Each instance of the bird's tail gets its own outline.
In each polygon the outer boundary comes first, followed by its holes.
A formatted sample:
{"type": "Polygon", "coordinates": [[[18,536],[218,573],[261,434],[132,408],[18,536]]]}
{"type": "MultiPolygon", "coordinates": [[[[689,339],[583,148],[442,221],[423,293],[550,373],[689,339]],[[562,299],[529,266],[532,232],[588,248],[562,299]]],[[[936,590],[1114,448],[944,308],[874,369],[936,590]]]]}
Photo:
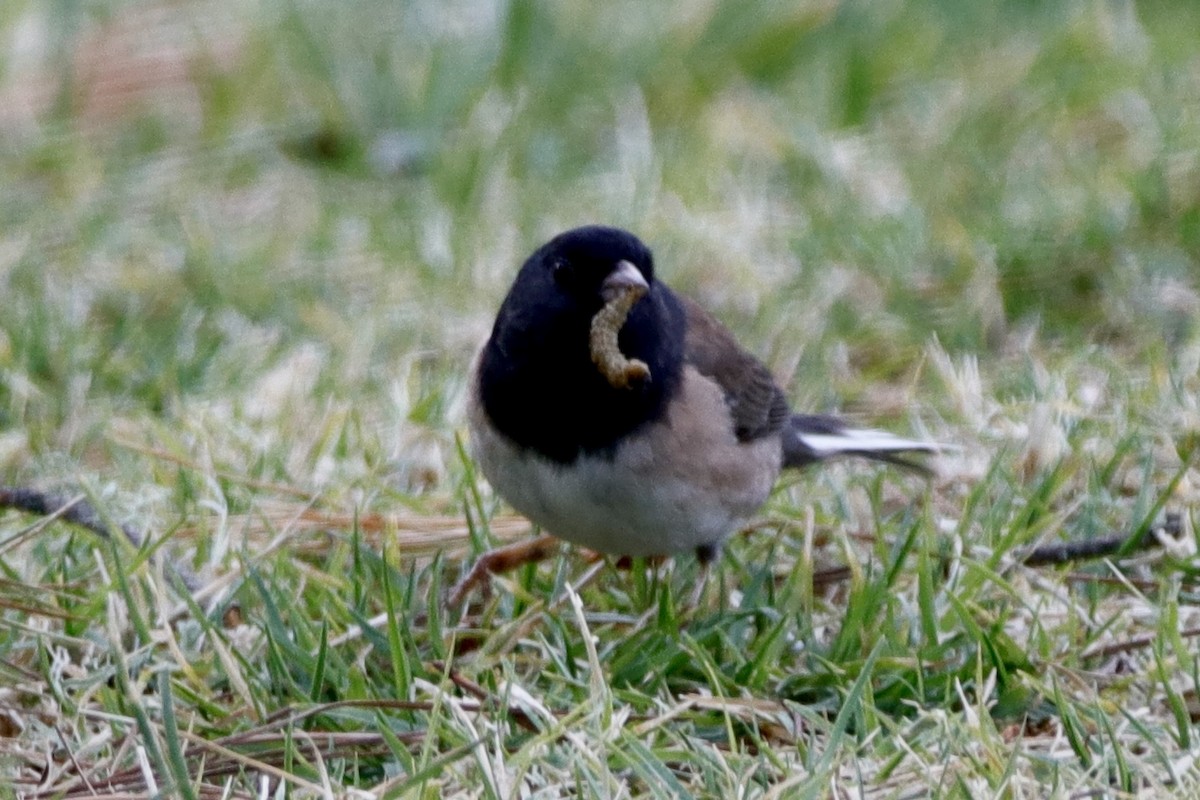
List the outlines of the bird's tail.
{"type": "Polygon", "coordinates": [[[928,467],[904,456],[913,453],[934,453],[947,448],[934,443],[902,438],[881,430],[853,428],[834,416],[797,414],[792,416],[783,434],[784,467],[801,467],[839,456],[863,457],[893,464],[925,473],[931,472],[928,467]]]}

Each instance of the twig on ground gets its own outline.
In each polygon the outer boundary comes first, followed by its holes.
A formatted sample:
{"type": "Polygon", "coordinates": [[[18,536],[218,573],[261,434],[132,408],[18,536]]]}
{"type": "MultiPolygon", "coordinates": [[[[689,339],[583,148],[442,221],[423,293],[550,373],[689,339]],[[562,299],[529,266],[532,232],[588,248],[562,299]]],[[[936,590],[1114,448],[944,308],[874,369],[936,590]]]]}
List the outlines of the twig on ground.
{"type": "Polygon", "coordinates": [[[1178,537],[1182,530],[1182,519],[1178,512],[1166,513],[1163,523],[1151,526],[1144,531],[1127,534],[1119,534],[1087,540],[1073,541],[1040,546],[1032,549],[1019,559],[1025,566],[1041,566],[1062,564],[1074,561],[1102,558],[1113,555],[1128,553],[1150,547],[1157,542],[1156,531],[1171,537],[1178,537]]]}
{"type": "MultiPolygon", "coordinates": [[[[107,540],[114,526],[136,548],[140,549],[145,541],[145,536],[130,524],[111,525],[84,496],[71,497],[27,488],[0,487],[0,509],[9,508],[40,516],[55,516],[64,521],[85,529],[107,540]]],[[[201,587],[200,579],[186,567],[169,562],[166,567],[182,584],[190,594],[195,595],[201,587]]]]}

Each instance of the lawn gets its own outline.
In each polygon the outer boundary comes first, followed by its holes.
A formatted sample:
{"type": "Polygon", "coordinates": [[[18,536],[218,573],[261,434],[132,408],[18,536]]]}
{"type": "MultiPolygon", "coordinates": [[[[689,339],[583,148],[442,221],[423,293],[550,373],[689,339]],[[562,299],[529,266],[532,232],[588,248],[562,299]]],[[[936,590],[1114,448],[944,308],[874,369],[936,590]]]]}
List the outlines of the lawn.
{"type": "Polygon", "coordinates": [[[94,509],[107,537],[53,515],[0,510],[0,798],[549,797],[892,798],[1195,797],[1200,791],[1200,464],[1200,3],[1066,0],[1060,3],[689,0],[677,3],[502,0],[8,1],[0,14],[0,487],[29,487],[94,509]],[[618,567],[571,550],[503,577],[461,610],[440,601],[480,551],[531,533],[475,472],[465,449],[465,373],[521,260],[551,234],[588,221],[627,226],[654,248],[659,275],[709,306],[776,374],[796,406],[951,444],[929,477],[852,461],[786,477],[755,524],[732,540],[694,605],[695,559],[618,567]],[[1038,563],[1037,548],[1127,539],[1100,557],[1038,563]]]}

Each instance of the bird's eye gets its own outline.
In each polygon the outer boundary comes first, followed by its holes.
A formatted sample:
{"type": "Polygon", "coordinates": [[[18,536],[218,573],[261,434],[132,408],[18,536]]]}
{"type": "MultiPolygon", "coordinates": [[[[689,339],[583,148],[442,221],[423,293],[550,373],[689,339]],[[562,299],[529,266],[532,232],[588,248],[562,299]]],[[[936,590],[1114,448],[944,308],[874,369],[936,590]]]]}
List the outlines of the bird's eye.
{"type": "Polygon", "coordinates": [[[566,258],[559,257],[552,260],[550,266],[551,274],[555,281],[560,284],[564,282],[570,273],[570,263],[566,258]]]}

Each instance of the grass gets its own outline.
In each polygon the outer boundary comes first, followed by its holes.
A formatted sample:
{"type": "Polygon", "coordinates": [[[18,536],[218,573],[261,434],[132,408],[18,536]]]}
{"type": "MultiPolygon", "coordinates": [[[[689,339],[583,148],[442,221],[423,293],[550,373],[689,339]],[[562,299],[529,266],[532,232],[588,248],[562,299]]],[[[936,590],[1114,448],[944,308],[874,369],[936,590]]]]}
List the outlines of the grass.
{"type": "Polygon", "coordinates": [[[1193,796],[1200,784],[1196,447],[1200,430],[1200,122],[1194,3],[731,3],[364,2],[333,10],[315,2],[7,4],[0,11],[0,167],[0,482],[84,495],[111,520],[148,532],[141,548],[14,512],[0,522],[0,797],[900,797],[1193,796]],[[827,410],[960,445],[932,481],[854,463],[786,478],[748,535],[734,538],[697,607],[686,606],[698,569],[691,559],[625,571],[586,563],[576,552],[502,578],[462,616],[437,602],[479,548],[527,535],[462,455],[464,372],[518,263],[550,233],[590,220],[630,226],[654,247],[661,274],[714,309],[777,372],[799,409],[827,410]],[[1141,529],[1167,512],[1182,514],[1182,536],[1118,558],[1061,567],[1023,566],[1027,547],[1141,529]]]}

